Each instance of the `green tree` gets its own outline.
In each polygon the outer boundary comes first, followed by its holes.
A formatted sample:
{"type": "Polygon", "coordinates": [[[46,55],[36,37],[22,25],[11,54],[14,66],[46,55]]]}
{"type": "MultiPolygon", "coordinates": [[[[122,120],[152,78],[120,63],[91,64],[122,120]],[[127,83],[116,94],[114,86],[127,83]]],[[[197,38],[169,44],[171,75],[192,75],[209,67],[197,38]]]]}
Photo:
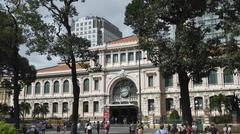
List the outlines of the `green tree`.
{"type": "Polygon", "coordinates": [[[40,105],[40,113],[43,119],[44,119],[44,115],[45,116],[49,113],[49,109],[48,105],[40,105]]]}
{"type": "Polygon", "coordinates": [[[35,105],[33,110],[32,113],[32,117],[35,118],[37,117],[38,119],[41,111],[40,110],[40,106],[39,105],[35,105]]]}
{"type": "Polygon", "coordinates": [[[214,96],[210,98],[210,109],[211,111],[217,109],[220,114],[221,116],[223,111],[222,110],[222,106],[226,107],[225,108],[226,111],[226,109],[230,103],[229,103],[228,99],[225,95],[221,94],[217,95],[214,95],[214,96]]]}
{"type": "Polygon", "coordinates": [[[48,106],[43,104],[38,104],[40,105],[35,105],[34,110],[33,108],[32,114],[33,118],[37,118],[35,117],[40,118],[40,116],[41,114],[41,118],[45,119],[44,118],[44,116],[46,116],[49,112],[49,107],[48,106]]]}
{"type": "Polygon", "coordinates": [[[195,81],[200,81],[202,77],[207,76],[211,69],[213,69],[218,63],[215,57],[221,55],[214,50],[216,45],[213,40],[206,42],[203,40],[208,29],[203,29],[202,25],[197,25],[195,21],[195,17],[201,17],[205,13],[212,10],[216,4],[214,0],[210,1],[206,0],[145,0],[134,0],[126,7],[125,19],[125,23],[133,28],[134,32],[138,35],[140,47],[148,52],[149,58],[153,64],[159,67],[164,77],[171,74],[177,73],[180,86],[180,92],[182,108],[182,113],[183,121],[186,121],[191,124],[192,122],[192,117],[190,105],[189,93],[189,89],[188,85],[191,78],[195,81]],[[169,38],[170,30],[169,25],[172,25],[176,27],[174,39],[169,38]]]}
{"type": "Polygon", "coordinates": [[[23,29],[21,28],[21,24],[18,20],[18,15],[17,17],[16,12],[18,12],[19,8],[19,3],[21,3],[21,1],[16,1],[12,0],[14,1],[6,1],[5,5],[5,9],[0,10],[0,14],[3,19],[1,20],[0,27],[1,27],[0,32],[0,38],[1,42],[0,49],[1,54],[4,54],[4,59],[0,57],[0,61],[1,73],[8,79],[5,79],[5,84],[9,89],[13,90],[14,115],[14,119],[16,128],[19,129],[20,124],[19,115],[20,108],[19,107],[19,95],[22,87],[26,84],[28,84],[35,80],[36,76],[36,71],[34,66],[29,65],[28,60],[25,58],[19,55],[19,46],[26,41],[24,36],[23,33],[23,29]]]}
{"type": "Polygon", "coordinates": [[[25,102],[21,102],[20,105],[20,115],[21,115],[23,119],[23,123],[26,115],[26,114],[30,114],[31,105],[30,104],[25,102]]]}
{"type": "Polygon", "coordinates": [[[225,57],[222,61],[224,65],[233,70],[235,69],[239,70],[240,68],[240,49],[239,45],[240,41],[240,4],[239,0],[225,0],[227,1],[223,1],[219,2],[219,7],[222,7],[215,10],[216,13],[219,17],[221,21],[220,22],[217,27],[217,29],[221,29],[224,34],[219,38],[225,41],[224,50],[225,57]]]}
{"type": "Polygon", "coordinates": [[[172,120],[176,120],[180,118],[180,117],[177,110],[173,109],[175,110],[172,110],[169,116],[169,119],[172,120]]]}
{"type": "Polygon", "coordinates": [[[0,102],[0,114],[3,115],[8,115],[10,110],[10,106],[9,106],[6,104],[1,104],[0,102]]]}
{"type": "Polygon", "coordinates": [[[76,134],[77,132],[78,113],[79,101],[79,95],[80,91],[79,87],[77,83],[77,79],[76,64],[82,64],[86,61],[95,56],[95,53],[94,53],[88,49],[90,47],[90,43],[87,39],[80,38],[73,34],[71,30],[70,20],[77,15],[76,9],[73,3],[76,0],[62,0],[57,2],[53,0],[27,0],[27,6],[24,7],[25,11],[21,16],[25,16],[24,20],[26,21],[25,25],[27,25],[31,28],[28,32],[29,38],[27,45],[30,49],[31,52],[38,52],[41,54],[48,54],[47,58],[51,59],[52,56],[56,56],[60,57],[63,62],[65,62],[71,71],[72,80],[73,88],[73,95],[74,97],[72,119],[72,128],[71,133],[76,134]],[[41,12],[44,8],[50,18],[49,19],[53,20],[53,23],[45,22],[43,14],[42,16],[41,12]],[[31,15],[26,15],[25,12],[31,12],[31,15]]]}
{"type": "Polygon", "coordinates": [[[16,129],[11,125],[7,123],[0,121],[0,134],[18,134],[16,129]]]}

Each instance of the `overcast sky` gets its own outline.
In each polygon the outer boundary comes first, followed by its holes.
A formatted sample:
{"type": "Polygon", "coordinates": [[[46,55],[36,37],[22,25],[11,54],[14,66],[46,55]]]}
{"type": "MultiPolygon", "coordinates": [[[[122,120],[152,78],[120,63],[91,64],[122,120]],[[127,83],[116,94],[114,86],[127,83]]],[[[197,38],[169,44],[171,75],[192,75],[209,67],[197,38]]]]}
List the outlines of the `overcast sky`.
{"type": "MultiPolygon", "coordinates": [[[[75,7],[76,7],[79,14],[78,18],[79,17],[88,16],[96,16],[103,17],[118,27],[123,33],[123,37],[127,36],[132,35],[132,31],[131,28],[125,25],[124,24],[124,19],[125,9],[129,2],[130,4],[131,0],[85,0],[85,3],[81,3],[80,1],[82,0],[79,0],[79,2],[75,2],[75,7]]],[[[30,63],[31,64],[35,66],[37,69],[56,65],[59,61],[59,59],[54,57],[52,61],[48,61],[46,58],[46,56],[41,56],[35,53],[30,55],[31,56],[27,56],[24,54],[27,49],[28,48],[22,47],[20,53],[29,59],[30,63]]]]}

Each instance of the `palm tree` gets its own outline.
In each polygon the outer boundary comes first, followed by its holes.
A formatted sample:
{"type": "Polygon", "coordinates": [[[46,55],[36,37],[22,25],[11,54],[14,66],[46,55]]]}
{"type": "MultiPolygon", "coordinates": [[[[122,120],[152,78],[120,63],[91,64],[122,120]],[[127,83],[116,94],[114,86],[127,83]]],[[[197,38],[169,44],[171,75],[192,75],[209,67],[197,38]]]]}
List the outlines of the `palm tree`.
{"type": "Polygon", "coordinates": [[[49,110],[48,105],[41,105],[39,106],[40,108],[40,113],[42,116],[43,119],[45,115],[46,116],[49,112],[49,110]]]}
{"type": "Polygon", "coordinates": [[[35,118],[37,116],[39,119],[40,109],[40,105],[35,105],[33,110],[32,113],[33,118],[35,118]]]}
{"type": "Polygon", "coordinates": [[[30,104],[25,102],[21,102],[20,107],[20,113],[23,118],[24,120],[24,117],[27,115],[25,114],[30,114],[31,105],[30,104]]]}
{"type": "Polygon", "coordinates": [[[32,114],[34,119],[37,115],[38,119],[40,114],[43,119],[45,115],[47,115],[48,112],[49,114],[49,110],[48,105],[40,104],[38,106],[37,104],[34,108],[32,114]]]}

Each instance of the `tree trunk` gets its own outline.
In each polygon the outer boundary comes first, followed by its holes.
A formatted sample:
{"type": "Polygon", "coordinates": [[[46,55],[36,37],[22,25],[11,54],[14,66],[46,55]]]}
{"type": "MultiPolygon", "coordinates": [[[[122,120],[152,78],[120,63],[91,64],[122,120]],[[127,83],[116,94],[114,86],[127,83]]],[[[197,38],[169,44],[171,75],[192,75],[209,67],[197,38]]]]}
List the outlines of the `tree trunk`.
{"type": "Polygon", "coordinates": [[[13,46],[13,62],[12,60],[13,64],[13,78],[14,94],[13,98],[14,104],[14,116],[15,126],[19,131],[20,125],[19,110],[20,110],[19,103],[19,98],[20,88],[18,83],[19,79],[19,69],[17,64],[18,62],[18,48],[15,46],[13,46]]]}
{"type": "Polygon", "coordinates": [[[71,67],[72,76],[73,92],[74,100],[73,104],[72,119],[72,125],[71,134],[77,134],[77,129],[78,117],[79,101],[79,97],[80,89],[78,85],[77,84],[77,79],[76,64],[74,55],[71,56],[72,60],[72,69],[71,67]]]}
{"type": "Polygon", "coordinates": [[[180,94],[181,98],[180,102],[182,107],[182,114],[183,122],[187,122],[190,126],[192,123],[192,117],[190,105],[189,91],[189,87],[188,86],[190,78],[188,77],[187,72],[183,71],[179,72],[178,73],[179,80],[180,86],[180,94]]]}

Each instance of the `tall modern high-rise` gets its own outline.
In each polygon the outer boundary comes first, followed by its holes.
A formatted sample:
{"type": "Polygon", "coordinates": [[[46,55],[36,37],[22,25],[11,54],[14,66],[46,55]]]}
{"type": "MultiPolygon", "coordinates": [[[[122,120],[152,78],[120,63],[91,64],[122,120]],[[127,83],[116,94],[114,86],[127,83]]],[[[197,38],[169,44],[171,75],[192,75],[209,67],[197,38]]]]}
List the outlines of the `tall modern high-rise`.
{"type": "MultiPolygon", "coordinates": [[[[206,35],[205,39],[212,39],[218,37],[222,43],[226,42],[229,38],[231,36],[227,34],[227,35],[225,34],[223,29],[216,29],[217,24],[220,23],[221,19],[216,15],[211,13],[207,13],[205,14],[201,17],[199,17],[196,19],[197,23],[203,26],[203,28],[208,28],[209,30],[209,31],[206,35]]],[[[240,42],[240,36],[236,36],[238,37],[235,37],[235,40],[239,42],[240,42]]]]}
{"type": "Polygon", "coordinates": [[[78,37],[81,37],[89,40],[90,42],[91,40],[91,47],[101,46],[102,45],[107,42],[122,38],[122,33],[119,29],[118,27],[117,27],[107,20],[101,17],[93,16],[89,16],[85,17],[82,17],[77,20],[74,22],[73,31],[78,37]]]}

